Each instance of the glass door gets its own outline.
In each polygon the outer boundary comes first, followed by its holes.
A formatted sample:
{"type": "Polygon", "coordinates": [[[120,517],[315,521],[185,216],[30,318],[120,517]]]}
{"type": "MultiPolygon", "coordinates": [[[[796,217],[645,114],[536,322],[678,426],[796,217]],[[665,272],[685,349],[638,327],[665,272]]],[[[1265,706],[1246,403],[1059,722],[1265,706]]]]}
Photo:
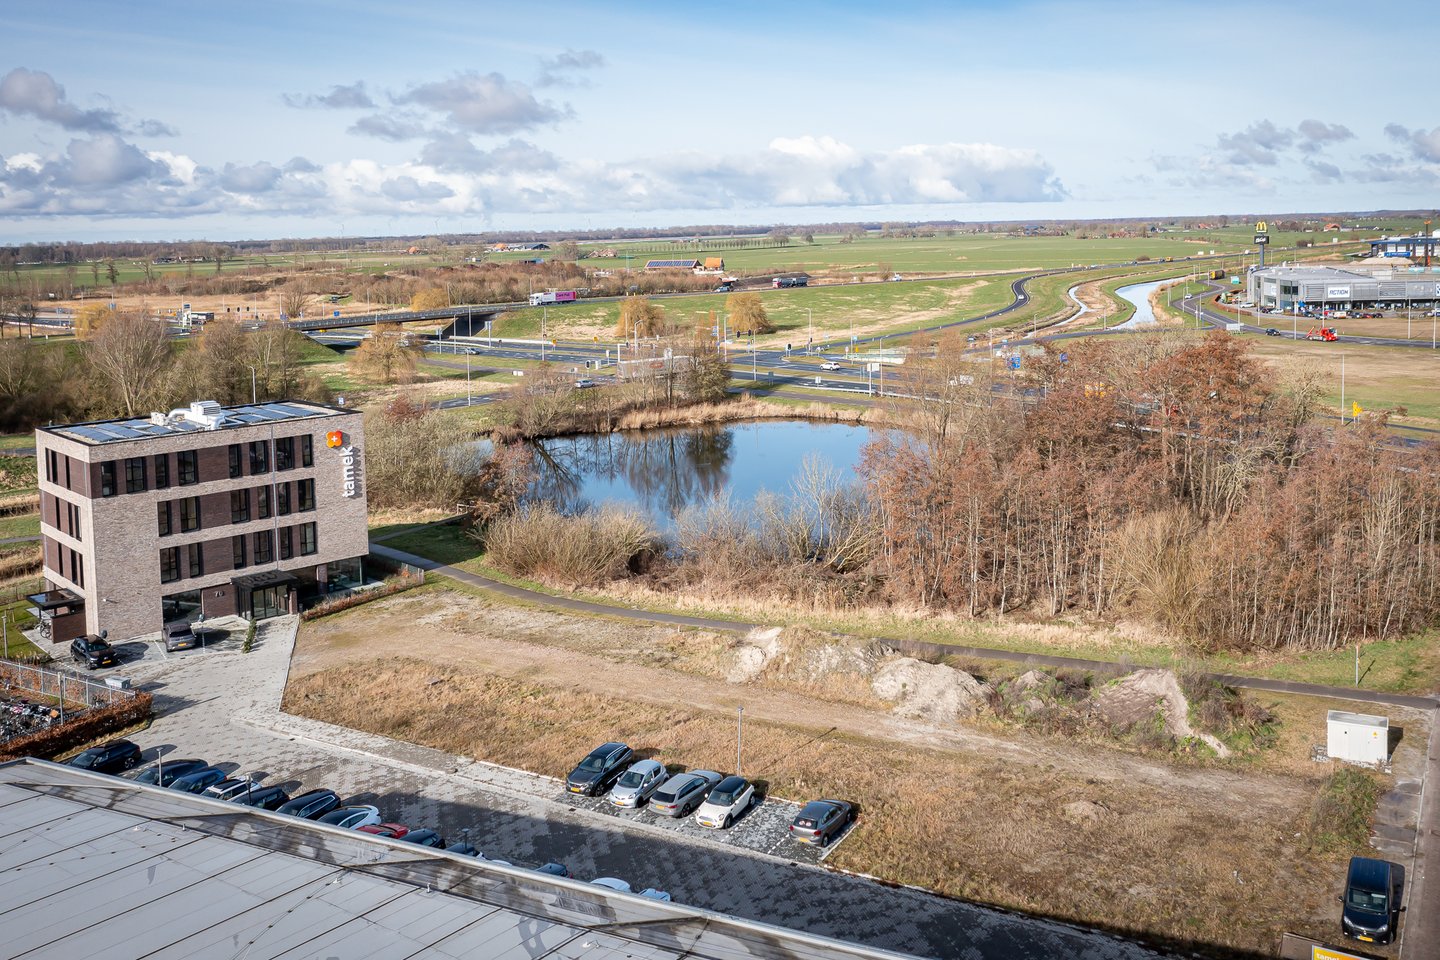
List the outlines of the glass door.
{"type": "Polygon", "coordinates": [[[256,620],[280,615],[288,612],[288,585],[276,585],[252,590],[252,615],[256,620]]]}

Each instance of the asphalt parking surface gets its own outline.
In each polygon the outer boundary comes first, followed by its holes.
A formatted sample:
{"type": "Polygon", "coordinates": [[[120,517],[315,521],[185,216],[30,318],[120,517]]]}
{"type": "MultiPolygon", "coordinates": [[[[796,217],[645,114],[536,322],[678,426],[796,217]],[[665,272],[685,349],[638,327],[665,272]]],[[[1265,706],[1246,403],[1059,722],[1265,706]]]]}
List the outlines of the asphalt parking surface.
{"type": "Polygon", "coordinates": [[[467,841],[488,856],[525,867],[560,861],[578,878],[619,877],[638,889],[653,887],[670,892],[677,902],[915,956],[995,960],[1136,960],[1159,956],[1149,949],[1096,932],[989,909],[813,866],[821,851],[783,838],[794,805],[766,801],[727,831],[710,831],[688,820],[676,823],[649,814],[604,810],[604,800],[570,798],[556,780],[479,763],[422,748],[279,713],[293,637],[294,619],[265,622],[252,654],[214,647],[200,655],[138,661],[121,669],[155,697],[157,715],[150,728],[132,737],[144,750],[147,763],[157,756],[196,757],[292,791],[328,786],[350,802],[376,804],[386,820],[438,830],[451,842],[467,841]]]}

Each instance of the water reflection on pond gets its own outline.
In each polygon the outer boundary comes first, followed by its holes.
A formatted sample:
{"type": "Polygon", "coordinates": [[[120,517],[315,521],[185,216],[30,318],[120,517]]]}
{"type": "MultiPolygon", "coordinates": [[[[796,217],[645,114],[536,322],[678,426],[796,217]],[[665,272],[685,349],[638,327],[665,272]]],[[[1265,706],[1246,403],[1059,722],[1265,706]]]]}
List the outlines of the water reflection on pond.
{"type": "Polygon", "coordinates": [[[658,526],[667,528],[681,509],[726,491],[738,505],[751,502],[761,490],[786,493],[808,457],[815,457],[847,480],[855,479],[854,469],[871,431],[863,426],[767,420],[762,422],[623,432],[546,439],[532,442],[537,479],[531,489],[532,498],[551,501],[564,511],[610,503],[634,505],[658,526]]]}

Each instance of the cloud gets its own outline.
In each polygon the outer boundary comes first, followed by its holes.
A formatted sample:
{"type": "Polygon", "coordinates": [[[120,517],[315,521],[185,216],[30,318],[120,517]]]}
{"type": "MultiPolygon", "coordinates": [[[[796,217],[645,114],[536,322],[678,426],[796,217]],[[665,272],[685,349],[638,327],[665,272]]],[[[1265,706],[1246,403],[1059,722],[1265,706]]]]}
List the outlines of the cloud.
{"type": "Polygon", "coordinates": [[[1279,152],[1294,144],[1296,137],[1295,132],[1278,127],[1269,119],[1260,121],[1237,133],[1217,135],[1219,149],[1224,152],[1226,162],[1239,166],[1258,165],[1272,166],[1276,164],[1279,152]]]}
{"type": "Polygon", "coordinates": [[[179,135],[179,131],[171,125],[152,119],[147,119],[139,122],[136,126],[135,131],[143,136],[158,137],[174,137],[179,135]]]}
{"type": "Polygon", "coordinates": [[[1331,183],[1340,182],[1345,178],[1339,167],[1333,164],[1308,157],[1304,162],[1306,167],[1311,171],[1312,179],[1321,183],[1331,183]]]}
{"type": "Polygon", "coordinates": [[[1355,134],[1347,127],[1341,124],[1329,124],[1313,119],[1305,119],[1298,126],[1298,133],[1301,139],[1299,145],[1301,149],[1310,152],[1318,150],[1327,145],[1341,142],[1355,138],[1355,134]]]}
{"type": "Polygon", "coordinates": [[[388,116],[381,114],[374,114],[359,118],[349,127],[347,132],[393,142],[400,142],[421,137],[427,132],[424,124],[416,118],[405,115],[388,116]]]}
{"type": "Polygon", "coordinates": [[[1410,130],[1401,125],[1392,123],[1385,127],[1385,132],[1390,138],[1407,146],[1415,159],[1429,163],[1440,163],[1440,126],[1427,132],[1422,129],[1410,130]]]}
{"type": "Polygon", "coordinates": [[[282,100],[289,106],[301,109],[372,109],[377,105],[365,90],[363,80],[349,85],[334,85],[328,94],[282,94],[282,100]]]}
{"type": "Polygon", "coordinates": [[[100,134],[88,139],[70,141],[64,156],[46,165],[44,172],[48,179],[60,186],[104,187],[123,184],[164,175],[169,170],[166,166],[154,160],[137,147],[112,134],[100,134]]]}
{"type": "Polygon", "coordinates": [[[418,85],[393,99],[395,103],[414,105],[445,115],[446,121],[454,128],[472,133],[487,135],[505,135],[560,121],[572,115],[569,108],[538,100],[526,85],[509,81],[499,73],[480,74],[468,71],[446,80],[418,85]]]}
{"type": "Polygon", "coordinates": [[[543,150],[528,141],[513,138],[491,150],[480,150],[467,135],[457,133],[437,132],[422,149],[420,163],[442,171],[484,172],[505,171],[551,171],[560,168],[560,161],[554,154],[543,150]]]}
{"type": "Polygon", "coordinates": [[[280,181],[284,173],[271,163],[263,161],[243,166],[227,163],[221,172],[218,184],[220,188],[232,193],[251,194],[269,193],[280,181]]]}
{"type": "Polygon", "coordinates": [[[64,88],[48,73],[17,66],[0,79],[0,109],[18,115],[28,115],[72,131],[117,133],[121,131],[120,119],[116,111],[104,109],[82,110],[67,100],[64,88]]]}
{"type": "Polygon", "coordinates": [[[455,195],[451,188],[442,183],[433,181],[421,182],[410,176],[400,176],[383,181],[380,188],[382,194],[394,200],[409,202],[446,199],[455,195]]]}
{"type": "Polygon", "coordinates": [[[599,69],[606,65],[605,58],[597,51],[568,49],[562,53],[552,58],[546,58],[541,61],[541,73],[537,79],[537,86],[546,87],[568,87],[584,85],[585,81],[567,75],[576,71],[587,71],[599,69]]]}

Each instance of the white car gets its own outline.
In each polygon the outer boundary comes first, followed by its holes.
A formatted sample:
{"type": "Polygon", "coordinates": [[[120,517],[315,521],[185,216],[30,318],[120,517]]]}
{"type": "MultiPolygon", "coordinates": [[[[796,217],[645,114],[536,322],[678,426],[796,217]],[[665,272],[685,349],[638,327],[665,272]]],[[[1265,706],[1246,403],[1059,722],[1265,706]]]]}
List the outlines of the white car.
{"type": "Polygon", "coordinates": [[[695,819],[700,825],[718,829],[727,829],[754,801],[754,786],[741,776],[732,775],[727,777],[714,787],[703,804],[698,808],[695,819]]]}
{"type": "Polygon", "coordinates": [[[633,891],[629,883],[620,879],[608,877],[601,877],[590,881],[591,884],[600,886],[623,893],[632,893],[633,891]]]}
{"type": "Polygon", "coordinates": [[[667,773],[664,765],[654,760],[641,760],[630,766],[620,777],[610,791],[610,800],[613,805],[624,808],[637,808],[645,804],[666,779],[667,773]]]}
{"type": "Polygon", "coordinates": [[[841,369],[841,365],[834,361],[827,361],[821,365],[821,370],[833,371],[837,371],[841,369]]]}
{"type": "Polygon", "coordinates": [[[382,823],[382,817],[378,808],[371,805],[352,805],[339,807],[320,817],[318,822],[336,826],[345,829],[357,830],[362,827],[376,825],[382,823]]]}
{"type": "Polygon", "coordinates": [[[596,384],[594,380],[587,378],[580,378],[574,381],[574,387],[577,389],[582,389],[594,387],[596,384]]]}
{"type": "Polygon", "coordinates": [[[671,902],[673,897],[667,892],[652,888],[647,888],[639,893],[640,896],[664,902],[671,902]]]}
{"type": "Polygon", "coordinates": [[[224,800],[231,800],[252,790],[259,789],[261,785],[256,781],[245,777],[236,777],[223,780],[206,789],[202,795],[208,797],[224,800]]]}

